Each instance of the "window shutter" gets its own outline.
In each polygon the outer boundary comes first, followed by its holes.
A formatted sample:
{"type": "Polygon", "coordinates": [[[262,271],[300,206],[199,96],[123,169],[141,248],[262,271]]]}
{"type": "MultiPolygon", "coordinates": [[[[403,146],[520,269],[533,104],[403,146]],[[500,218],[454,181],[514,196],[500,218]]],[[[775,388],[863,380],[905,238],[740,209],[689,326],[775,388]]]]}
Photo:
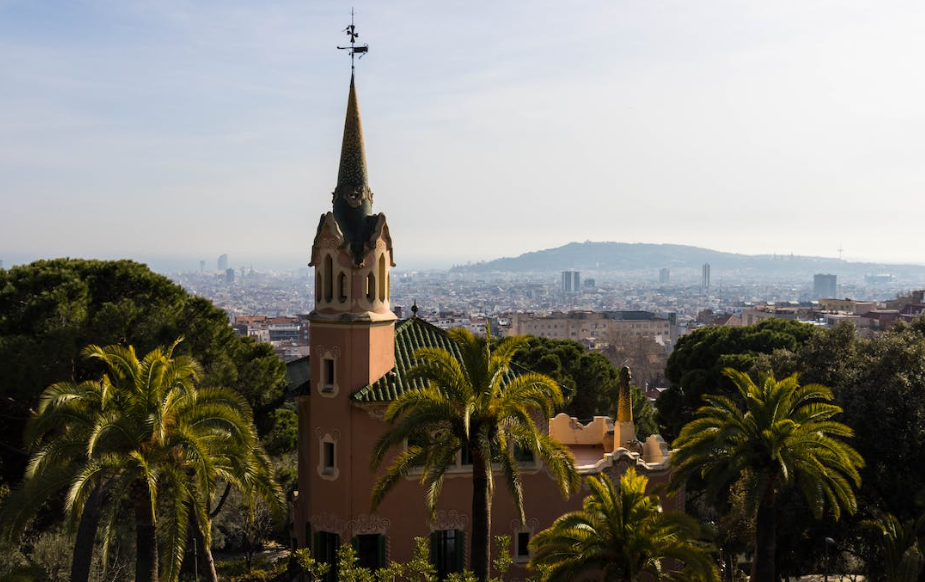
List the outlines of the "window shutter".
{"type": "Polygon", "coordinates": [[[378,567],[383,568],[386,564],[386,535],[378,535],[378,552],[377,561],[378,567]]]}
{"type": "Polygon", "coordinates": [[[359,537],[354,535],[351,539],[351,544],[354,550],[358,553],[360,552],[359,537]]]}
{"type": "Polygon", "coordinates": [[[439,555],[439,531],[433,531],[430,536],[430,553],[429,560],[431,564],[438,565],[439,555]]]}
{"type": "Polygon", "coordinates": [[[322,541],[322,532],[316,532],[314,535],[313,551],[312,552],[314,558],[318,560],[323,548],[321,547],[322,541]]]}
{"type": "Polygon", "coordinates": [[[465,532],[462,530],[456,530],[456,546],[455,567],[455,571],[462,571],[464,568],[465,544],[465,532]]]}

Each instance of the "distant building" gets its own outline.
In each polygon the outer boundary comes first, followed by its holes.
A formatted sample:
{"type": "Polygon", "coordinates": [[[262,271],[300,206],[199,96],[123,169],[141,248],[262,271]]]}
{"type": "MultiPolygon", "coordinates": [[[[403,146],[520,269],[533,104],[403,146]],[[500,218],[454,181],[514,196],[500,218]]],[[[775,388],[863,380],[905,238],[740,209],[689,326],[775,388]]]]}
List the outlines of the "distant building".
{"type": "Polygon", "coordinates": [[[837,296],[837,276],[833,274],[814,274],[814,297],[818,299],[821,298],[833,298],[837,296]]]}
{"type": "Polygon", "coordinates": [[[226,272],[228,268],[228,262],[229,262],[227,254],[223,254],[218,257],[217,263],[217,268],[219,272],[226,272]]]}
{"type": "Polygon", "coordinates": [[[894,277],[892,274],[885,273],[883,274],[871,274],[865,275],[865,283],[871,285],[881,284],[885,283],[889,283],[893,281],[894,277]]]}
{"type": "Polygon", "coordinates": [[[659,269],[659,285],[668,285],[670,282],[670,269],[666,268],[659,269]]]}
{"type": "Polygon", "coordinates": [[[593,278],[587,278],[582,282],[582,286],[586,288],[595,288],[596,286],[596,280],[593,278]]]}
{"type": "Polygon", "coordinates": [[[230,268],[229,268],[224,271],[225,275],[225,282],[231,284],[229,283],[234,283],[235,279],[235,273],[234,269],[230,268]]]}
{"type": "Polygon", "coordinates": [[[594,338],[606,341],[610,338],[631,336],[655,339],[662,339],[664,344],[670,344],[671,326],[667,318],[648,311],[609,311],[605,312],[579,311],[555,312],[545,315],[536,315],[532,313],[517,313],[512,316],[511,335],[532,335],[555,339],[570,339],[578,341],[594,338]]]}
{"type": "Polygon", "coordinates": [[[205,271],[206,260],[200,260],[200,266],[199,271],[200,273],[204,273],[205,271]]]}
{"type": "Polygon", "coordinates": [[[562,284],[561,289],[563,293],[569,294],[578,293],[580,290],[580,275],[579,271],[562,271],[562,284]]]}
{"type": "Polygon", "coordinates": [[[701,287],[704,291],[710,288],[711,268],[709,263],[705,263],[702,267],[702,278],[701,287]]]}
{"type": "Polygon", "coordinates": [[[820,310],[830,312],[841,312],[858,315],[862,315],[871,311],[877,309],[877,303],[870,301],[856,301],[848,298],[844,299],[828,298],[820,298],[818,302],[820,310]]]}

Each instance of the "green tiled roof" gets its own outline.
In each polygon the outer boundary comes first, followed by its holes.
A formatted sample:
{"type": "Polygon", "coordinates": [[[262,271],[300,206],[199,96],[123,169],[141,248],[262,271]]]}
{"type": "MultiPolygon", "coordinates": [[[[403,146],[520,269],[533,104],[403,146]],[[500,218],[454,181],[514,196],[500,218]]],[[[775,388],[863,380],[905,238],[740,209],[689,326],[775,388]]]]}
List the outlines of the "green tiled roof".
{"type": "Polygon", "coordinates": [[[458,347],[449,338],[445,331],[415,316],[397,323],[395,330],[395,367],[377,381],[358,390],[352,397],[357,402],[389,402],[410,388],[424,388],[424,383],[419,380],[412,381],[407,378],[407,373],[414,364],[413,353],[422,347],[437,347],[445,349],[459,357],[458,347]]]}
{"type": "Polygon", "coordinates": [[[299,394],[308,394],[310,382],[310,356],[306,356],[286,363],[286,370],[285,375],[290,391],[299,394]]]}

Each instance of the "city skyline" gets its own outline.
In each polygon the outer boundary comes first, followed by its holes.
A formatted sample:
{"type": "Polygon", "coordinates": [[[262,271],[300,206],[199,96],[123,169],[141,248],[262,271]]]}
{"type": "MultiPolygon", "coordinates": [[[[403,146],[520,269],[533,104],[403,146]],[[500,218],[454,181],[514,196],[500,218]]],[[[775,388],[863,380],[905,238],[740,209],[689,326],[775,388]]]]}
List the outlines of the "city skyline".
{"type": "MultiPolygon", "coordinates": [[[[925,45],[918,32],[925,21],[925,7],[906,1],[873,7],[859,1],[693,6],[682,3],[583,5],[440,4],[357,2],[357,26],[371,53],[358,64],[358,86],[376,211],[386,212],[399,238],[398,268],[435,267],[506,256],[587,240],[686,244],[740,253],[837,256],[841,247],[847,260],[923,263],[914,229],[896,229],[891,213],[918,216],[925,206],[917,192],[925,178],[919,166],[925,85],[911,74],[925,45]],[[451,237],[465,238],[467,245],[433,244],[451,237]]],[[[333,190],[350,64],[333,46],[347,42],[340,31],[349,21],[349,5],[227,2],[24,2],[0,1],[0,78],[7,91],[0,95],[0,202],[0,257],[9,265],[43,256],[130,257],[156,265],[157,257],[188,258],[190,270],[227,252],[235,267],[270,259],[296,268],[307,263],[312,231],[333,190]]]]}

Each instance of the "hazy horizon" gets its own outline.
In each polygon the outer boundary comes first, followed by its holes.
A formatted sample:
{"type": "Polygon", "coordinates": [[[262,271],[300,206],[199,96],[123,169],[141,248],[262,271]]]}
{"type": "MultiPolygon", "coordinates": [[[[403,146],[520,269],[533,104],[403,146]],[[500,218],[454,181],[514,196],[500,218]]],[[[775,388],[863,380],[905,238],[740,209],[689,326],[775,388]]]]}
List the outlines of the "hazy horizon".
{"type": "MultiPolygon", "coordinates": [[[[811,1],[768,3],[710,2],[607,3],[373,2],[355,2],[360,39],[371,51],[358,65],[357,80],[375,208],[388,216],[399,268],[434,268],[511,256],[585,240],[683,244],[737,253],[839,257],[856,262],[925,263],[921,235],[903,219],[924,214],[925,80],[915,73],[925,49],[925,5],[914,2],[811,1]]],[[[247,262],[305,265],[319,215],[328,210],[335,181],[349,74],[342,30],[350,19],[348,4],[234,0],[0,1],[0,248],[5,265],[53,256],[185,257],[214,266],[218,254],[247,262]]]]}
{"type": "MultiPolygon", "coordinates": [[[[30,253],[20,253],[8,257],[0,256],[6,268],[43,259],[52,259],[66,257],[75,258],[113,260],[118,259],[128,259],[146,264],[153,270],[159,272],[193,272],[199,270],[200,260],[205,260],[205,271],[217,271],[217,262],[219,255],[208,257],[188,255],[154,254],[127,256],[111,253],[103,253],[83,255],[60,255],[46,256],[30,253]]],[[[266,255],[244,254],[237,255],[229,253],[229,266],[236,269],[252,267],[256,270],[294,271],[306,267],[309,260],[309,254],[307,250],[304,256],[266,255]]],[[[502,255],[479,258],[462,258],[450,262],[435,260],[410,259],[397,264],[396,271],[430,270],[448,270],[455,266],[481,262],[488,262],[496,259],[516,257],[524,253],[515,255],[502,255]]],[[[732,250],[703,247],[681,243],[628,243],[632,244],[678,244],[726,253],[742,254],[750,256],[771,256],[776,254],[784,258],[790,254],[769,252],[749,253],[742,253],[732,250]]],[[[915,265],[925,267],[925,262],[881,261],[872,261],[843,257],[847,263],[869,263],[887,265],[915,265]]],[[[599,243],[620,242],[626,241],[571,241],[567,244],[589,242],[599,243]]],[[[545,247],[526,251],[531,252],[548,250],[555,247],[545,247]]],[[[821,257],[817,255],[799,255],[793,254],[799,257],[821,257]]],[[[652,265],[652,270],[657,270],[662,265],[652,265]]]]}

